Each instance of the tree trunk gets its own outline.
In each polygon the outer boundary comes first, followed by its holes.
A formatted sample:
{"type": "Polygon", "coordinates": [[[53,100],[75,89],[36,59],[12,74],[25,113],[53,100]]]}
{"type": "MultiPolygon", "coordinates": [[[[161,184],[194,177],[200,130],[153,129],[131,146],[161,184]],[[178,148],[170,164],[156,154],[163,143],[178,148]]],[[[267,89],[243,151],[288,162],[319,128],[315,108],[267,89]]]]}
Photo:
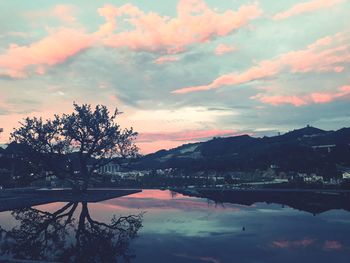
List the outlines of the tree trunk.
{"type": "Polygon", "coordinates": [[[82,192],[87,192],[88,185],[89,179],[86,177],[85,177],[83,182],[82,189],[81,188],[82,192]]]}
{"type": "Polygon", "coordinates": [[[87,160],[84,158],[81,159],[80,167],[80,171],[83,182],[84,183],[80,184],[79,185],[81,192],[87,192],[88,185],[89,181],[89,173],[87,167],[87,160]]]}
{"type": "Polygon", "coordinates": [[[80,185],[79,187],[79,183],[73,183],[72,186],[72,191],[76,193],[80,193],[82,191],[80,185]]]}

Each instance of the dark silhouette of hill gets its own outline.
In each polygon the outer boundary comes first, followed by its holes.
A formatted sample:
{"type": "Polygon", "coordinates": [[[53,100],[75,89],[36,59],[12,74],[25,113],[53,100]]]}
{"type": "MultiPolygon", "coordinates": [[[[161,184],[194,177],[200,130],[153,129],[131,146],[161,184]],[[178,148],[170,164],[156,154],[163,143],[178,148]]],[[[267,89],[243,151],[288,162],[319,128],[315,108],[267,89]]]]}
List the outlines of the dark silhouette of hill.
{"type": "Polygon", "coordinates": [[[298,138],[306,136],[314,136],[323,135],[327,133],[327,131],[317,128],[310,126],[306,126],[306,127],[299,129],[294,130],[286,133],[287,134],[281,135],[281,137],[286,138],[298,138]]]}
{"type": "Polygon", "coordinates": [[[256,203],[261,203],[261,202],[285,205],[295,209],[308,212],[316,215],[334,209],[342,209],[350,212],[349,192],[345,191],[334,192],[306,190],[293,190],[291,189],[287,190],[269,189],[251,190],[247,189],[233,190],[223,190],[198,188],[195,190],[177,190],[177,192],[186,195],[209,199],[217,203],[229,203],[250,206],[256,203]]]}
{"type": "Polygon", "coordinates": [[[314,172],[324,174],[335,174],[337,165],[350,166],[350,128],[345,128],[335,131],[327,131],[309,126],[304,128],[291,131],[282,135],[267,137],[257,138],[246,135],[213,139],[205,142],[186,144],[176,148],[168,150],[162,150],[155,153],[144,156],[134,163],[134,168],[141,169],[178,168],[191,171],[206,170],[226,171],[231,170],[266,169],[272,165],[283,171],[314,172]]]}

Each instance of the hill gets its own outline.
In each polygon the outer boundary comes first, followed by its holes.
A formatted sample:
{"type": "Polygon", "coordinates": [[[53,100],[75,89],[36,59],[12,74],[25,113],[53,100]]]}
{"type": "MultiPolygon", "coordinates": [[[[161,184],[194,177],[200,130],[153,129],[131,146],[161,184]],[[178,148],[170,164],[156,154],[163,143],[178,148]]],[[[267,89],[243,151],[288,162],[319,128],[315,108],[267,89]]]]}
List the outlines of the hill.
{"type": "Polygon", "coordinates": [[[326,174],[335,173],[337,165],[346,166],[350,166],[350,128],[345,128],[335,131],[326,131],[310,126],[304,128],[291,131],[282,135],[267,137],[257,138],[246,135],[222,138],[214,138],[210,141],[189,144],[185,144],[176,148],[168,150],[162,150],[155,153],[144,156],[132,165],[136,169],[157,169],[174,168],[183,169],[189,171],[204,171],[209,170],[222,171],[237,170],[266,169],[272,165],[286,171],[316,172],[320,174],[326,174]]]}

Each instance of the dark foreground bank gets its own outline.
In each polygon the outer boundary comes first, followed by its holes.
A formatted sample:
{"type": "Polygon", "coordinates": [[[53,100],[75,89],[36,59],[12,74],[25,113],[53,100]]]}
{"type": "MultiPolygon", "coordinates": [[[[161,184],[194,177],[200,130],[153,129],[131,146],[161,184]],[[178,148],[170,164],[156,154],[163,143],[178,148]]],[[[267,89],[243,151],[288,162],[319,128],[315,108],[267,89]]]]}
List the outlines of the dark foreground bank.
{"type": "Polygon", "coordinates": [[[143,190],[135,189],[89,189],[83,193],[79,193],[75,192],[70,189],[48,189],[22,188],[20,189],[8,189],[0,191],[0,212],[10,210],[50,203],[57,202],[97,202],[141,192],[143,190]]]}

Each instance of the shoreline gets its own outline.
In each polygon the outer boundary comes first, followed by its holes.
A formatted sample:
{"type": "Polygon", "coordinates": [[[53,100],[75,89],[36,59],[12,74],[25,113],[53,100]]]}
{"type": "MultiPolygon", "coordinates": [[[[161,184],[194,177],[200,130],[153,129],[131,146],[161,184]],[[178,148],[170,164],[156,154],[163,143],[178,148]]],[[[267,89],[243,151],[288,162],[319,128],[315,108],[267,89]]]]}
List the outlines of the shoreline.
{"type": "Polygon", "coordinates": [[[0,191],[0,212],[46,204],[48,203],[61,202],[99,202],[132,194],[137,193],[143,191],[138,189],[88,189],[87,192],[81,193],[74,192],[70,189],[44,189],[23,188],[19,189],[8,189],[0,191]]]}

